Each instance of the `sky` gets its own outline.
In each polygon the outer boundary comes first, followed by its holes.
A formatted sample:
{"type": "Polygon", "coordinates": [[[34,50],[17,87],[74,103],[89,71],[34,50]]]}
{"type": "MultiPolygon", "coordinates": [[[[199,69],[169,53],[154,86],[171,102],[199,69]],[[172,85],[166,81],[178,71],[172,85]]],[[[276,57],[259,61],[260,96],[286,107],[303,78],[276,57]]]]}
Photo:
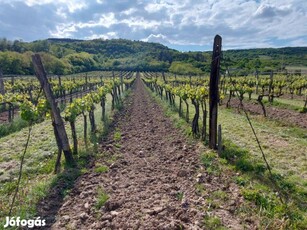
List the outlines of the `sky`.
{"type": "Polygon", "coordinates": [[[224,50],[229,49],[261,48],[266,47],[307,46],[307,0],[167,0],[42,0],[0,0],[0,38],[6,38],[12,40],[34,41],[48,38],[103,39],[119,38],[161,43],[169,47],[182,51],[206,51],[211,50],[214,36],[219,33],[223,40],[222,46],[224,50]]]}

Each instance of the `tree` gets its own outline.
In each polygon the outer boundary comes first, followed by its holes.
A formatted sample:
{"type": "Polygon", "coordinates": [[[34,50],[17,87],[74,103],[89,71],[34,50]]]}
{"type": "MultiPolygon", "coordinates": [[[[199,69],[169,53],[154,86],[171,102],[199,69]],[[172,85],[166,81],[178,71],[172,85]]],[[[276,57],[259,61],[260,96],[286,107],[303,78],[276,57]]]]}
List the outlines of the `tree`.
{"type": "Polygon", "coordinates": [[[0,59],[1,67],[2,69],[4,74],[29,74],[30,65],[30,61],[26,55],[15,52],[9,51],[1,52],[0,50],[0,59]]]}
{"type": "Polygon", "coordinates": [[[94,70],[96,66],[96,63],[93,58],[93,55],[90,54],[85,52],[80,52],[82,53],[75,53],[65,56],[64,60],[66,60],[73,66],[74,72],[78,72],[89,71],[94,70]]]}
{"type": "Polygon", "coordinates": [[[189,75],[195,75],[200,74],[203,72],[198,68],[195,67],[190,63],[179,62],[175,61],[177,62],[172,62],[171,67],[170,65],[169,71],[176,74],[189,75]]]}
{"type": "Polygon", "coordinates": [[[56,57],[50,54],[46,53],[40,53],[41,56],[44,64],[45,70],[46,68],[47,73],[52,74],[61,75],[68,74],[72,72],[72,68],[71,64],[64,59],[59,59],[56,57]]]}

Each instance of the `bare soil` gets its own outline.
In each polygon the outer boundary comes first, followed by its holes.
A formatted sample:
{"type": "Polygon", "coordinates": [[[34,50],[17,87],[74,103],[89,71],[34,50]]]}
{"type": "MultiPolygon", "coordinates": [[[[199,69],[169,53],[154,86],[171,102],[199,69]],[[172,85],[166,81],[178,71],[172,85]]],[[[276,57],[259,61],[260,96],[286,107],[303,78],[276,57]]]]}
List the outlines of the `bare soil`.
{"type": "Polygon", "coordinates": [[[178,129],[174,128],[170,119],[165,116],[163,110],[149,95],[139,77],[132,94],[125,103],[124,109],[115,118],[114,128],[107,139],[101,144],[99,157],[90,168],[88,172],[79,177],[70,193],[62,200],[57,200],[59,186],[50,192],[50,197],[42,201],[39,206],[39,212],[42,217],[48,217],[47,229],[185,229],[208,229],[204,223],[204,216],[216,216],[221,220],[221,224],[231,229],[255,229],[256,223],[250,216],[245,219],[240,219],[236,211],[244,201],[236,184],[229,179],[230,175],[221,175],[217,176],[207,173],[200,163],[200,155],[205,149],[199,144],[186,139],[178,129]],[[219,191],[225,195],[218,206],[210,208],[211,204],[206,198],[219,191]],[[108,195],[109,199],[101,208],[97,208],[98,192],[103,191],[108,195]],[[108,165],[109,171],[104,173],[98,173],[94,171],[101,165],[108,165]],[[204,191],[200,192],[195,188],[197,184],[202,186],[204,191]]]}
{"type": "MultiPolygon", "coordinates": [[[[295,111],[288,109],[279,108],[275,106],[269,106],[265,105],[266,113],[268,118],[277,120],[283,123],[284,124],[289,124],[297,126],[303,128],[307,128],[307,113],[300,113],[297,111],[295,111]]],[[[243,101],[244,107],[246,110],[253,114],[256,114],[263,115],[263,112],[261,106],[258,102],[252,101],[245,101],[247,100],[243,101]]],[[[234,98],[232,98],[230,104],[230,106],[234,108],[238,108],[239,104],[239,100],[234,98]]],[[[226,99],[224,102],[226,103],[226,99]]]]}

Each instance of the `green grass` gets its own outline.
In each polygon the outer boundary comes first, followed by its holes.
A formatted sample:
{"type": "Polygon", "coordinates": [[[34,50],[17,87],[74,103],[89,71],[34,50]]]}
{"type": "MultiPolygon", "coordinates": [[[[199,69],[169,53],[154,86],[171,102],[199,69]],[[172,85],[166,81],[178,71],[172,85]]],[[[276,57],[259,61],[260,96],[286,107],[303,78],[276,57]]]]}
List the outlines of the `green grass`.
{"type": "MultiPolygon", "coordinates": [[[[296,185],[307,188],[303,184],[307,177],[306,164],[305,160],[307,157],[307,142],[306,133],[304,130],[297,127],[285,126],[277,122],[265,119],[265,118],[257,116],[252,116],[252,121],[257,134],[263,147],[269,163],[273,168],[275,170],[282,175],[287,175],[290,180],[292,176],[297,176],[301,177],[301,181],[295,181],[296,185]]],[[[225,137],[241,149],[248,149],[248,155],[255,159],[262,161],[262,159],[260,151],[245,117],[240,114],[235,113],[227,109],[220,109],[219,114],[219,121],[222,125],[223,129],[223,136],[225,137]]],[[[225,151],[231,151],[237,147],[231,148],[225,151]]]]}

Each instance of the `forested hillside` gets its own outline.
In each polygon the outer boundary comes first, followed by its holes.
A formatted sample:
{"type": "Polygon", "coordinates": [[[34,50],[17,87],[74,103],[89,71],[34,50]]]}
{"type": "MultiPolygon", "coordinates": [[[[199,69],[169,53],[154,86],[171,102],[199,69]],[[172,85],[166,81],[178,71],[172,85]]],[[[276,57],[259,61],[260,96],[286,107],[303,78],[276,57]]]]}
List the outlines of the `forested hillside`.
{"type": "MultiPolygon", "coordinates": [[[[211,51],[199,52],[180,52],[157,43],[151,43],[139,41],[133,41],[122,39],[103,40],[99,39],[93,40],[59,39],[54,38],[32,42],[12,41],[2,38],[0,41],[0,68],[4,74],[33,74],[33,70],[31,62],[31,55],[35,52],[39,52],[43,59],[48,73],[53,74],[66,74],[97,70],[135,70],[158,71],[168,71],[180,74],[197,74],[210,71],[211,55],[211,51]]],[[[253,72],[257,69],[259,71],[282,71],[295,69],[298,73],[307,66],[307,47],[297,47],[295,48],[282,48],[276,49],[272,48],[262,49],[236,50],[227,50],[223,52],[223,58],[222,69],[230,68],[241,74],[245,74],[253,72]]]]}

